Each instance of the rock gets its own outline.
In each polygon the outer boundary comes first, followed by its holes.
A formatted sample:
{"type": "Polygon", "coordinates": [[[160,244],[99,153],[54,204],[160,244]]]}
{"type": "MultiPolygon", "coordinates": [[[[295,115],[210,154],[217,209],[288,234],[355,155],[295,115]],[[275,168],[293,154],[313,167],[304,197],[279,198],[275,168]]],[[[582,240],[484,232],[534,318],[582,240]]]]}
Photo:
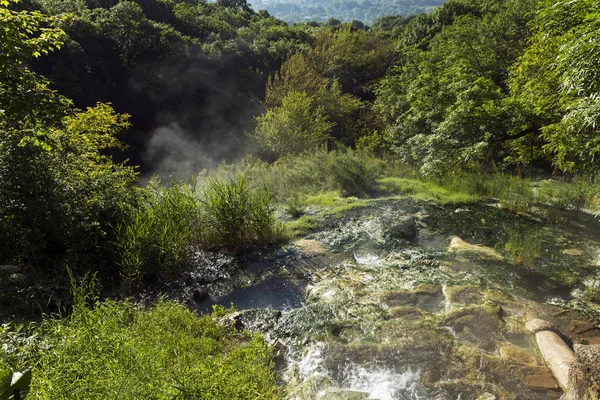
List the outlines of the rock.
{"type": "Polygon", "coordinates": [[[473,286],[450,286],[452,287],[447,287],[446,291],[449,300],[453,303],[464,304],[469,305],[476,304],[480,304],[482,296],[481,296],[477,287],[473,286]]]}
{"type": "Polygon", "coordinates": [[[575,320],[571,322],[570,326],[570,330],[575,333],[577,334],[581,334],[589,331],[596,328],[597,327],[593,324],[589,322],[579,320],[575,320]]]}
{"type": "Polygon", "coordinates": [[[19,286],[25,285],[26,281],[26,275],[25,275],[21,273],[13,273],[8,277],[8,281],[12,284],[19,286]]]}
{"type": "Polygon", "coordinates": [[[534,388],[543,389],[555,389],[560,388],[550,369],[544,367],[541,368],[533,374],[527,377],[526,381],[527,385],[534,388]]]}
{"type": "Polygon", "coordinates": [[[18,266],[12,265],[0,265],[0,274],[5,275],[3,274],[8,275],[18,273],[20,272],[20,268],[18,266]]]}
{"type": "Polygon", "coordinates": [[[324,392],[317,395],[317,400],[369,400],[369,394],[364,392],[340,389],[329,389],[324,392]]]}
{"type": "Polygon", "coordinates": [[[542,331],[552,331],[555,329],[553,324],[547,321],[543,320],[539,318],[530,318],[526,323],[526,328],[533,333],[536,333],[542,331]]]}
{"type": "Polygon", "coordinates": [[[416,238],[417,234],[417,228],[416,219],[413,217],[409,217],[401,220],[397,224],[392,226],[385,231],[385,237],[393,239],[402,239],[412,241],[416,238]]]}
{"type": "Polygon", "coordinates": [[[536,339],[541,353],[548,366],[552,371],[556,379],[562,388],[566,391],[568,380],[569,369],[575,358],[574,353],[556,333],[547,330],[536,332],[536,339]]]}
{"type": "Polygon", "coordinates": [[[451,239],[449,250],[459,253],[469,253],[481,256],[481,257],[499,260],[503,260],[503,256],[501,255],[495,250],[491,248],[483,246],[471,244],[467,242],[456,236],[451,239]]]}
{"type": "Polygon", "coordinates": [[[446,318],[443,325],[451,328],[458,338],[469,344],[473,347],[492,352],[496,351],[496,344],[502,340],[501,330],[503,323],[500,317],[498,309],[488,306],[473,306],[454,310],[447,314],[446,318]]]}
{"type": "Polygon", "coordinates": [[[495,400],[498,398],[494,395],[486,392],[487,393],[484,393],[479,396],[478,396],[476,400],[495,400]]]}
{"type": "Polygon", "coordinates": [[[295,241],[295,245],[299,248],[300,252],[309,257],[311,257],[325,254],[326,252],[320,243],[315,240],[308,240],[304,239],[296,242],[295,241]]]}
{"type": "Polygon", "coordinates": [[[398,307],[390,309],[390,315],[394,318],[400,318],[411,321],[417,320],[423,318],[423,311],[416,307],[407,306],[405,307],[398,307]]]}
{"type": "Polygon", "coordinates": [[[192,299],[196,302],[200,303],[201,302],[208,296],[208,289],[195,289],[192,295],[192,299]]]}
{"type": "Polygon", "coordinates": [[[568,255],[575,256],[580,256],[584,254],[584,251],[580,249],[572,248],[574,249],[567,249],[563,250],[563,253],[568,255]]]}
{"type": "Polygon", "coordinates": [[[589,346],[579,345],[575,347],[576,356],[575,360],[571,366],[568,383],[568,389],[561,400],[600,400],[600,345],[591,345],[589,346]]]}
{"type": "Polygon", "coordinates": [[[535,358],[530,353],[523,349],[511,344],[507,344],[500,348],[500,354],[502,358],[511,363],[526,365],[537,365],[535,358]]]}

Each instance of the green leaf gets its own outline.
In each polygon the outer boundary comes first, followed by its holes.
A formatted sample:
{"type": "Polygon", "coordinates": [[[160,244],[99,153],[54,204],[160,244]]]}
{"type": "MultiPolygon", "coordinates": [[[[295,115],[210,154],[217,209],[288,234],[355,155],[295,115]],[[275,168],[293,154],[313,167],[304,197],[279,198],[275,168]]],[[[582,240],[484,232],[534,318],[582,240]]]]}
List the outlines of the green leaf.
{"type": "Polygon", "coordinates": [[[0,369],[0,400],[8,400],[10,395],[12,395],[11,385],[12,379],[12,372],[8,369],[0,369]]]}

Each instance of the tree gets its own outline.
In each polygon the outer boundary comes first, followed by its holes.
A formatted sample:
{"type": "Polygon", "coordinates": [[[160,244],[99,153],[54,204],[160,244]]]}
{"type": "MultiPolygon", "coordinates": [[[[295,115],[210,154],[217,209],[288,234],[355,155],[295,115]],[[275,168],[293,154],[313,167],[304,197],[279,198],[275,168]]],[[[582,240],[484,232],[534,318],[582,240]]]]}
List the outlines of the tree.
{"type": "Polygon", "coordinates": [[[35,12],[13,12],[8,9],[9,1],[0,0],[1,41],[0,66],[0,98],[2,109],[0,119],[0,263],[15,263],[26,264],[44,272],[68,262],[74,267],[80,266],[101,268],[110,263],[111,253],[112,228],[123,215],[122,204],[130,204],[135,200],[136,192],[132,187],[137,177],[133,168],[115,162],[103,152],[121,146],[115,135],[129,126],[128,116],[116,114],[109,105],[100,104],[83,112],[69,108],[69,101],[48,88],[48,81],[30,70],[28,60],[46,53],[61,46],[62,31],[56,26],[58,20],[35,12]]]}
{"type": "Polygon", "coordinates": [[[546,1],[542,9],[531,22],[531,27],[534,33],[530,45],[514,68],[511,86],[515,96],[535,119],[544,141],[543,149],[551,158],[556,167],[569,172],[581,171],[596,172],[600,169],[600,38],[598,31],[600,24],[600,4],[592,0],[582,0],[562,1],[546,1]]]}
{"type": "Polygon", "coordinates": [[[331,130],[335,124],[329,121],[325,115],[322,107],[313,108],[314,99],[305,93],[292,91],[283,98],[281,106],[274,107],[266,111],[266,113],[256,118],[257,126],[253,136],[262,150],[276,157],[280,157],[286,154],[296,154],[308,150],[313,150],[326,144],[329,138],[331,130]]]}

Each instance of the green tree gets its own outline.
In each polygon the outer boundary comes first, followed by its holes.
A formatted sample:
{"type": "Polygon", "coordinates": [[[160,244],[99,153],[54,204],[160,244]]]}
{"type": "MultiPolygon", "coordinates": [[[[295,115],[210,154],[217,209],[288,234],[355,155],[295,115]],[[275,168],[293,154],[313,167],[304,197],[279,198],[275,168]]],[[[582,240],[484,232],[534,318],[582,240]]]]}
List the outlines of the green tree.
{"type": "Polygon", "coordinates": [[[511,87],[516,97],[532,116],[541,132],[540,136],[544,141],[543,149],[557,167],[565,171],[598,171],[600,167],[600,137],[598,127],[600,122],[600,39],[598,32],[600,25],[600,4],[592,0],[576,0],[574,1],[545,1],[542,9],[531,22],[531,28],[534,33],[530,45],[514,68],[511,87]]]}
{"type": "Polygon", "coordinates": [[[334,124],[328,120],[322,107],[313,108],[314,99],[305,93],[292,91],[283,98],[281,106],[274,107],[266,111],[266,113],[256,118],[257,127],[253,136],[261,150],[276,157],[280,157],[286,154],[292,154],[315,149],[326,144],[334,124]]]}

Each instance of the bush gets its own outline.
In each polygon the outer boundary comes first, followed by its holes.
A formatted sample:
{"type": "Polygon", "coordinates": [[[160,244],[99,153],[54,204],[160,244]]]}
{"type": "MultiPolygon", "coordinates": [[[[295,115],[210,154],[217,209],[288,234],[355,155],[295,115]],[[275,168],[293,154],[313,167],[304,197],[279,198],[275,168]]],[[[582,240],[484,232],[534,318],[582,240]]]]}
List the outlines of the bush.
{"type": "MultiPolygon", "coordinates": [[[[231,310],[216,307],[212,314],[199,317],[180,304],[164,300],[147,309],[128,302],[100,301],[94,296],[82,289],[76,295],[74,310],[70,317],[57,319],[46,318],[27,340],[36,342],[37,346],[24,347],[19,359],[22,363],[7,362],[5,351],[0,349],[0,365],[10,365],[21,370],[31,367],[33,371],[30,397],[53,400],[80,398],[91,399],[140,399],[144,398],[163,399],[183,398],[214,399],[274,399],[279,397],[273,370],[272,353],[260,336],[238,331],[229,324],[223,323],[231,310]]],[[[4,339],[10,332],[0,331],[4,339]]]]}

